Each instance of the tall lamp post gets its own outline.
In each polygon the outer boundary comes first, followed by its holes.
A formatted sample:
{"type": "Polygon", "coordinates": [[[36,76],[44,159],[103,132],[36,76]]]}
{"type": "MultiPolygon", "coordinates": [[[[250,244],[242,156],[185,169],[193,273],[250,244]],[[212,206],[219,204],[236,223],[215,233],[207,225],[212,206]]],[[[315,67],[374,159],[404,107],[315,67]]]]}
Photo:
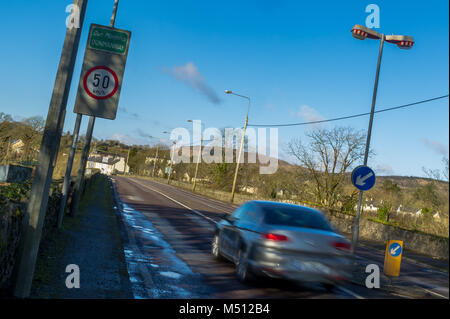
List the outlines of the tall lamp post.
{"type": "MultiPolygon", "coordinates": [[[[170,184],[170,180],[172,169],[173,158],[175,150],[175,146],[176,142],[175,141],[171,142],[173,143],[173,148],[172,153],[170,157],[170,162],[168,175],[167,184],[170,184]]],[[[167,131],[165,131],[161,133],[165,134],[169,134],[171,133],[167,131]]]]}
{"type": "MultiPolygon", "coordinates": [[[[157,145],[156,154],[154,161],[154,163],[152,171],[152,177],[154,177],[155,168],[156,166],[156,162],[158,154],[159,145],[157,145]]],[[[150,135],[147,137],[150,139],[157,138],[150,135]]]]}
{"type": "Polygon", "coordinates": [[[158,158],[159,144],[157,144],[157,146],[155,158],[152,172],[152,178],[153,176],[154,178],[156,165],[158,158]]]}
{"type": "MultiPolygon", "coordinates": [[[[401,49],[409,49],[414,45],[414,40],[411,36],[395,35],[389,35],[381,34],[369,28],[359,25],[355,25],[351,31],[353,37],[360,40],[365,40],[366,38],[380,40],[380,44],[378,58],[375,81],[373,93],[371,110],[368,131],[364,159],[364,166],[367,165],[370,143],[373,120],[376,100],[378,85],[379,75],[384,43],[385,42],[396,44],[401,49]]],[[[360,191],[357,211],[353,228],[352,239],[352,247],[351,252],[354,254],[359,234],[359,225],[362,201],[363,191],[360,191]]]]}
{"type": "MultiPolygon", "coordinates": [[[[203,132],[201,132],[200,135],[200,143],[197,160],[194,177],[192,191],[195,192],[197,176],[200,162],[201,161],[201,157],[203,138],[203,132]]],[[[187,120],[187,122],[189,122],[193,123],[195,121],[191,120],[187,120]]],[[[201,123],[202,126],[204,126],[204,123],[201,123]]]]}
{"type": "Polygon", "coordinates": [[[243,147],[245,136],[246,129],[248,122],[248,118],[250,107],[250,98],[233,92],[229,90],[225,90],[226,95],[227,94],[231,94],[244,98],[248,100],[248,108],[245,122],[243,132],[241,139],[240,147],[234,177],[231,195],[230,202],[232,203],[234,199],[235,190],[237,178],[239,167],[241,156],[242,150],[243,152],[243,147]]]}
{"type": "Polygon", "coordinates": [[[175,141],[171,142],[173,143],[173,147],[172,154],[170,161],[169,171],[168,174],[167,184],[170,184],[170,177],[171,177],[173,161],[173,157],[174,155],[176,142],[175,141]]]}

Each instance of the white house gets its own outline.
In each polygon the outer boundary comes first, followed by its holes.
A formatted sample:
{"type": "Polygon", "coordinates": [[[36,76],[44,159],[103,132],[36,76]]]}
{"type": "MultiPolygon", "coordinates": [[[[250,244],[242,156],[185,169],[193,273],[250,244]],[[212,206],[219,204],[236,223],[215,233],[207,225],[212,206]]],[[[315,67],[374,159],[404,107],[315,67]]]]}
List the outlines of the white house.
{"type": "Polygon", "coordinates": [[[116,172],[121,173],[129,173],[129,167],[126,163],[126,157],[121,155],[113,154],[91,153],[88,158],[86,169],[100,169],[101,173],[108,175],[110,175],[116,172]]]}

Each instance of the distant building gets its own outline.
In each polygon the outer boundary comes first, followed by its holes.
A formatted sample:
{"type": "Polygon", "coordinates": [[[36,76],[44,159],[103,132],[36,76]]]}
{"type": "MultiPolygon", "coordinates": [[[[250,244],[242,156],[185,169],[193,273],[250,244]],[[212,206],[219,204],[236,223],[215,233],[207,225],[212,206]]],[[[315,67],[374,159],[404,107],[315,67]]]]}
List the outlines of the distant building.
{"type": "Polygon", "coordinates": [[[242,186],[244,187],[240,187],[240,190],[244,192],[252,194],[256,194],[258,190],[258,188],[257,187],[247,186],[242,186]]]}
{"type": "Polygon", "coordinates": [[[25,144],[24,143],[21,139],[16,139],[11,142],[11,149],[13,153],[19,154],[23,152],[25,144]]]}
{"type": "MultiPolygon", "coordinates": [[[[154,157],[146,157],[145,162],[145,164],[152,164],[154,163],[156,158],[154,157]]],[[[163,158],[159,158],[156,160],[160,163],[164,162],[165,159],[163,158]]]]}
{"type": "Polygon", "coordinates": [[[99,169],[103,174],[110,175],[114,173],[121,173],[121,174],[129,172],[129,167],[126,163],[126,157],[121,155],[114,154],[96,153],[91,153],[88,158],[86,169],[99,169]]]}

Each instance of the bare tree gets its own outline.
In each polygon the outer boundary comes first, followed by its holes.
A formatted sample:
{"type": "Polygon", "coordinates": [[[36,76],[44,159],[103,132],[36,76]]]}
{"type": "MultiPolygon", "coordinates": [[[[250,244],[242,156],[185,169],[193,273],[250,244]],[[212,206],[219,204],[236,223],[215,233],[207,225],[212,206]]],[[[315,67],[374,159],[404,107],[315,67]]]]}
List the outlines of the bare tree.
{"type": "Polygon", "coordinates": [[[293,139],[288,145],[287,152],[295,157],[300,163],[309,173],[314,189],[314,194],[317,202],[326,207],[331,208],[335,208],[338,202],[341,189],[347,170],[356,162],[363,158],[365,149],[365,134],[350,127],[337,127],[330,129],[316,129],[305,134],[309,139],[309,143],[305,145],[300,139],[293,139]]]}
{"type": "Polygon", "coordinates": [[[444,164],[443,175],[446,181],[449,182],[449,159],[448,157],[444,157],[442,161],[443,161],[444,164]]]}

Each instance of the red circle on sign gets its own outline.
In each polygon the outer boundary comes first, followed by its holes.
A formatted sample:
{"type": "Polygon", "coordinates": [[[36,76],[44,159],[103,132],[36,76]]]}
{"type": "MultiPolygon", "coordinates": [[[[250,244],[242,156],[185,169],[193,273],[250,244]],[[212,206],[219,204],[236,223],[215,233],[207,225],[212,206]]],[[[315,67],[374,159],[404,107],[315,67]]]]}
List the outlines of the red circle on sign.
{"type": "Polygon", "coordinates": [[[117,92],[119,83],[118,78],[114,71],[111,69],[105,66],[96,66],[88,71],[85,76],[83,81],[83,85],[86,92],[89,96],[95,99],[101,100],[106,99],[111,97],[117,92]],[[89,76],[93,71],[98,70],[98,69],[102,69],[107,71],[113,75],[115,82],[115,86],[111,93],[105,96],[100,97],[92,93],[89,89],[87,85],[87,80],[89,76]]]}

